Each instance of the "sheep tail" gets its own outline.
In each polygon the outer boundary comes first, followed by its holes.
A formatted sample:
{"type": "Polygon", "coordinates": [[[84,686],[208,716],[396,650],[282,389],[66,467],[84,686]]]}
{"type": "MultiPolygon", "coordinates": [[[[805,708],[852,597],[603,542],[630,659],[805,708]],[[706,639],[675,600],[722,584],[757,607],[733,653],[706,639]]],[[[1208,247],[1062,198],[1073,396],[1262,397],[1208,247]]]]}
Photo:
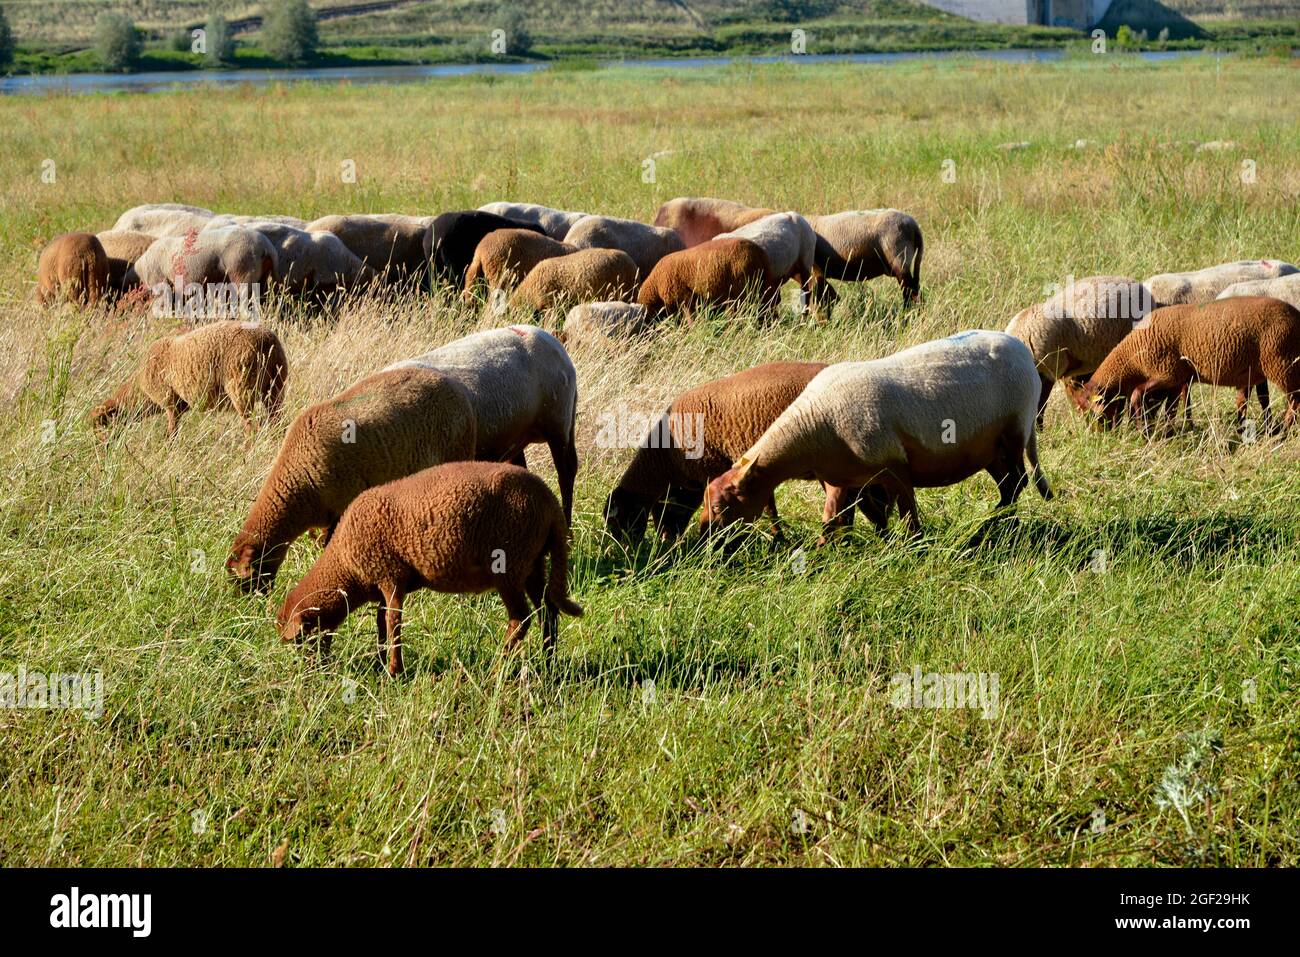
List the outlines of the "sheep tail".
{"type": "Polygon", "coordinates": [[[581,617],[584,613],[584,608],[568,597],[567,578],[569,548],[568,543],[568,530],[562,516],[557,510],[549,532],[550,573],[545,595],[546,602],[554,606],[559,612],[574,617],[581,617]]]}
{"type": "Polygon", "coordinates": [[[1032,470],[1034,486],[1044,501],[1053,499],[1053,494],[1040,465],[1037,448],[1036,430],[1031,423],[1025,448],[1028,460],[1032,470]]]}

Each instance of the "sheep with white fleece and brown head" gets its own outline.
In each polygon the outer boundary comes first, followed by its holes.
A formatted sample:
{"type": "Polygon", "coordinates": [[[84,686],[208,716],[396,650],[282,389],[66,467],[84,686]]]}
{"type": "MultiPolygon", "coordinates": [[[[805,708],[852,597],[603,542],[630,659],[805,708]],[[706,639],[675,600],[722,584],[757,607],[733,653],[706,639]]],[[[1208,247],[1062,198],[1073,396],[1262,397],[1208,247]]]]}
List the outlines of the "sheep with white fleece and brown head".
{"type": "Polygon", "coordinates": [[[818,236],[817,263],[827,278],[855,282],[866,281],[879,276],[891,276],[902,286],[905,304],[915,303],[920,297],[920,272],[924,245],[919,223],[911,216],[894,208],[850,211],[826,215],[808,217],[818,236]]]}
{"type": "Polygon", "coordinates": [[[477,428],[476,459],[526,465],[525,448],[532,443],[546,442],[555,465],[566,522],[572,517],[573,491],[578,465],[576,442],[577,374],[571,359],[556,337],[534,325],[516,325],[473,333],[417,357],[389,366],[389,370],[416,367],[436,371],[461,383],[469,396],[477,428]]]}
{"type": "Polygon", "coordinates": [[[213,211],[205,208],[182,204],[165,203],[140,205],[125,211],[112,227],[112,231],[128,231],[149,234],[156,238],[185,236],[190,230],[202,230],[214,216],[213,211]]]}
{"type": "Polygon", "coordinates": [[[775,212],[771,209],[749,206],[729,200],[694,197],[680,197],[665,202],[659,207],[654,220],[655,226],[674,230],[688,249],[709,241],[724,233],[731,232],[775,212]]]}
{"type": "Polygon", "coordinates": [[[1227,286],[1246,281],[1273,279],[1298,273],[1297,266],[1278,260],[1260,259],[1227,263],[1188,272],[1156,274],[1146,279],[1144,283],[1162,305],[1189,304],[1203,304],[1214,300],[1227,286]]]}
{"type": "Polygon", "coordinates": [[[817,235],[808,219],[795,212],[790,211],[764,216],[733,231],[721,234],[715,239],[736,238],[747,239],[758,245],[767,255],[774,275],[781,283],[792,280],[800,284],[801,308],[806,311],[810,303],[814,313],[823,320],[829,317],[831,307],[838,297],[816,262],[817,235]]]}
{"type": "Polygon", "coordinates": [[[406,595],[420,589],[459,594],[496,590],[507,610],[506,651],[516,648],[528,630],[533,608],[541,617],[545,652],[553,654],[559,613],[580,617],[584,610],[568,596],[568,525],[554,494],[542,480],[525,469],[507,464],[460,461],[435,467],[365,491],[350,504],[318,560],[286,597],[277,618],[282,641],[295,643],[320,633],[326,642],[352,610],[376,602],[380,661],[394,677],[403,670],[401,647],[402,610],[406,595]]]}
{"type": "Polygon", "coordinates": [[[706,533],[739,521],[750,522],[765,508],[777,486],[790,479],[812,477],[834,488],[869,490],[868,516],[883,533],[894,505],[913,534],[920,529],[914,489],[951,485],[985,469],[1000,489],[999,509],[1013,506],[1027,482],[1026,457],[1033,471],[1033,481],[1044,499],[1052,495],[1038,464],[1035,423],[1040,384],[1033,356],[1022,342],[1001,332],[969,331],[912,347],[878,360],[833,364],[821,372],[728,471],[711,482],[706,491],[701,527],[706,533]]]}
{"type": "Polygon", "coordinates": [[[684,244],[675,230],[645,224],[637,221],[606,216],[586,216],[576,223],[566,235],[565,242],[580,249],[593,248],[620,250],[630,256],[639,271],[639,278],[644,279],[664,256],[685,249],[684,244]]]}

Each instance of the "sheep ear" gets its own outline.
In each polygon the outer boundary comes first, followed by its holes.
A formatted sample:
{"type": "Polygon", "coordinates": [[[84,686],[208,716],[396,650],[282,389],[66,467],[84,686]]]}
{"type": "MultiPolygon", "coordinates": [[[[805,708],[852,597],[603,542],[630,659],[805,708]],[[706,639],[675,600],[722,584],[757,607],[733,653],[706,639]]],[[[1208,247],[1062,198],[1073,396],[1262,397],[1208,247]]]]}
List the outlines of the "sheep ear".
{"type": "Polygon", "coordinates": [[[730,484],[738,490],[742,489],[748,478],[751,469],[753,465],[753,460],[743,455],[733,468],[734,473],[730,484]]]}

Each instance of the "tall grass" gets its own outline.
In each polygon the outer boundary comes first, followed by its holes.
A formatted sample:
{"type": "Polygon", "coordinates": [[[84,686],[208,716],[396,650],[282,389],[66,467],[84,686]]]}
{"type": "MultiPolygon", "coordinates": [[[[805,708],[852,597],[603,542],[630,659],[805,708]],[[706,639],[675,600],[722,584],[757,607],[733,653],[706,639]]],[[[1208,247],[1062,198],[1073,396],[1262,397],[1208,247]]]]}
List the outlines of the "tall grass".
{"type": "MultiPolygon", "coordinates": [[[[0,671],[104,672],[105,715],[0,710],[0,862],[64,864],[635,864],[1294,865],[1300,860],[1295,606],[1300,598],[1297,439],[1232,447],[1229,397],[1200,389],[1196,430],[1163,441],[1091,430],[1054,400],[1040,446],[1058,500],[1022,499],[1018,522],[974,553],[963,546],[996,499],[988,477],[921,494],[923,540],[857,534],[819,550],[817,488],[793,482],[778,493],[789,543],[756,534],[730,559],[698,549],[622,551],[602,536],[601,505],[631,452],[594,443],[601,412],[658,410],[681,389],[764,360],[869,358],[966,327],[1000,328],[1049,284],[1099,272],[1138,275],[1258,255],[1300,257],[1300,105],[1275,94],[1295,77],[1287,63],[912,64],[882,68],[736,68],[688,74],[580,72],[394,88],[283,86],[140,96],[0,100],[0,169],[0,401],[0,671]],[[507,198],[644,218],[673,195],[715,195],[812,212],[895,204],[916,214],[926,232],[923,305],[907,312],[887,282],[848,287],[831,323],[714,318],[614,351],[577,352],[581,464],[570,583],[587,616],[563,621],[557,657],[548,668],[534,640],[519,660],[500,660],[504,615],[497,599],[418,594],[408,604],[406,679],[388,682],[373,670],[373,618],[355,615],[324,662],[277,644],[272,609],[315,554],[299,542],[270,598],[242,598],[223,579],[224,554],[274,456],[284,426],[244,439],[234,416],[189,414],[171,443],[154,420],[98,445],[82,422],[167,322],[35,307],[31,287],[38,247],[69,228],[103,229],[135,202],[182,201],[238,212],[438,211],[507,198]],[[890,678],[912,670],[998,674],[1001,714],[890,706],[890,678]],[[1202,794],[1192,806],[1170,806],[1170,792],[1202,794]],[[342,160],[356,160],[358,183],[340,181],[342,160]],[[642,182],[643,159],[657,154],[655,183],[642,182]],[[1242,184],[1242,160],[1254,160],[1257,182],[1242,184]]],[[[290,414],[376,369],[485,324],[449,297],[352,300],[323,318],[282,303],[268,311],[291,356],[290,414]]],[[[553,481],[544,448],[529,463],[553,481]]]]}

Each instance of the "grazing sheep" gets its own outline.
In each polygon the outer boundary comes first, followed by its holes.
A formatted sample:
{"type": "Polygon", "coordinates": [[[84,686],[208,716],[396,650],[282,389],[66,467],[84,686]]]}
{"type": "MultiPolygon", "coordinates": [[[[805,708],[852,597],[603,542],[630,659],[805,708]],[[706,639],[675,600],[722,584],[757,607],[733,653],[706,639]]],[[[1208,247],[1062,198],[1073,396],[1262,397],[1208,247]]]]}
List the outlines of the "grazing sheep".
{"type": "Polygon", "coordinates": [[[131,231],[105,231],[97,235],[108,259],[109,277],[110,288],[116,293],[122,293],[140,283],[134,267],[136,262],[154,242],[155,238],[149,234],[131,231]]]}
{"type": "Polygon", "coordinates": [[[535,204],[502,202],[492,202],[479,207],[480,211],[491,213],[506,218],[540,226],[547,236],[558,241],[564,241],[569,230],[588,213],[565,211],[535,204]]]}
{"type": "Polygon", "coordinates": [[[1267,388],[1257,389],[1263,382],[1278,385],[1288,402],[1283,424],[1289,427],[1300,405],[1300,310],[1278,299],[1262,297],[1236,297],[1199,305],[1179,305],[1159,308],[1114,348],[1085,385],[1075,400],[1079,409],[1090,409],[1109,425],[1118,421],[1126,405],[1134,417],[1143,420],[1150,401],[1162,402],[1170,415],[1178,398],[1185,397],[1193,381],[1237,388],[1238,425],[1243,424],[1249,390],[1256,388],[1267,421],[1268,417],[1267,388]]]}
{"type": "Polygon", "coordinates": [[[487,234],[476,247],[473,258],[465,274],[465,282],[462,298],[467,301],[473,298],[475,286],[481,282],[487,285],[489,292],[497,290],[510,290],[525,278],[536,265],[546,259],[567,255],[576,251],[575,247],[552,239],[544,234],[525,229],[497,229],[487,234]]]}
{"type": "Polygon", "coordinates": [[[617,301],[601,301],[578,305],[569,310],[558,338],[568,348],[592,346],[600,344],[609,344],[612,340],[637,336],[651,328],[647,310],[642,304],[617,301]]]}
{"type": "Polygon", "coordinates": [[[128,231],[144,233],[156,237],[182,237],[192,230],[202,230],[215,214],[210,210],[190,205],[165,203],[141,205],[128,210],[120,216],[111,231],[128,231]]]}
{"type": "Polygon", "coordinates": [[[181,237],[167,236],[159,238],[136,260],[134,268],[140,282],[150,289],[183,281],[184,285],[197,284],[202,285],[232,283],[248,288],[255,286],[265,290],[278,274],[279,265],[275,247],[262,233],[245,227],[234,226],[211,230],[193,231],[181,237]]]}
{"type": "Polygon", "coordinates": [[[102,245],[97,237],[87,233],[75,232],[59,236],[46,246],[39,256],[37,297],[39,304],[48,305],[62,297],[83,305],[94,305],[107,296],[110,289],[110,271],[108,258],[102,245]]]}
{"type": "Polygon", "coordinates": [[[1203,304],[1212,301],[1227,287],[1238,282],[1271,279],[1298,273],[1297,266],[1277,260],[1260,259],[1221,264],[1190,272],[1157,274],[1146,279],[1143,283],[1149,287],[1158,302],[1163,305],[1186,304],[1203,304]]]}
{"type": "Polygon", "coordinates": [[[380,661],[393,677],[402,671],[401,618],[405,595],[423,588],[456,595],[497,590],[509,617],[505,638],[507,652],[519,644],[529,629],[530,601],[541,617],[544,646],[549,657],[553,652],[559,613],[581,617],[583,608],[567,596],[568,528],[555,495],[542,480],[525,469],[506,464],[459,461],[434,467],[361,493],[346,510],[328,544],[306,576],[287,595],[277,618],[283,642],[300,642],[310,634],[334,632],[352,610],[376,601],[379,605],[377,620],[380,661]]]}
{"type": "Polygon", "coordinates": [[[1246,296],[1263,296],[1279,299],[1300,309],[1300,272],[1273,279],[1254,280],[1235,283],[1224,289],[1216,298],[1222,299],[1246,296]]]}
{"type": "Polygon", "coordinates": [[[655,226],[675,230],[687,249],[709,241],[722,234],[734,231],[741,227],[776,212],[770,209],[746,206],[732,201],[719,199],[682,197],[669,200],[659,207],[654,222],[655,226]]]}
{"type": "Polygon", "coordinates": [[[694,309],[704,306],[726,307],[733,305],[749,294],[758,293],[761,313],[773,314],[779,304],[780,283],[772,273],[767,256],[758,245],[746,239],[717,239],[664,257],[645,280],[638,295],[638,302],[646,306],[652,319],[678,311],[689,316],[694,309]]]}
{"type": "MultiPolygon", "coordinates": [[[[706,486],[748,450],[826,365],[822,363],[778,362],[760,365],[696,387],[679,395],[651,428],[607,500],[604,516],[609,533],[634,545],[642,539],[649,519],[653,514],[661,541],[679,540],[699,506],[706,486]]],[[[774,522],[778,520],[774,497],[765,504],[774,522]]]]}
{"type": "Polygon", "coordinates": [[[1045,407],[1056,382],[1062,379],[1068,395],[1073,400],[1083,379],[1097,368],[1111,351],[1156,305],[1148,288],[1132,279],[1115,276],[1093,276],[1074,281],[1042,303],[1024,309],[1012,319],[1005,331],[1026,343],[1035,359],[1042,382],[1037,421],[1041,427],[1045,407]]]}
{"type": "Polygon", "coordinates": [[[896,209],[854,210],[809,218],[818,236],[816,262],[828,279],[860,282],[884,275],[894,276],[903,290],[905,304],[917,301],[920,294],[920,272],[923,253],[923,241],[920,227],[914,218],[896,209]]]}
{"type": "Polygon", "coordinates": [[[305,228],[307,232],[327,232],[335,234],[351,252],[382,277],[385,282],[394,285],[411,282],[423,287],[428,283],[428,263],[425,256],[425,237],[432,223],[432,218],[389,214],[352,214],[326,216],[308,223],[305,228]]]}
{"type": "Polygon", "coordinates": [[[802,305],[805,310],[810,302],[820,317],[827,318],[831,307],[837,297],[816,262],[817,235],[809,221],[798,213],[790,211],[765,216],[730,232],[720,234],[716,239],[733,238],[747,239],[757,244],[767,254],[773,273],[781,283],[792,279],[800,284],[802,305]]]}
{"type": "Polygon", "coordinates": [[[425,257],[430,261],[434,281],[448,284],[457,290],[466,286],[466,275],[481,240],[493,231],[503,229],[523,229],[545,235],[542,226],[477,210],[442,213],[435,218],[425,238],[425,257]]]}
{"type": "Polygon", "coordinates": [[[255,226],[265,224],[273,224],[291,227],[300,230],[306,230],[307,221],[293,216],[269,214],[263,215],[216,214],[204,225],[204,229],[221,228],[232,226],[255,226]]]}
{"type": "Polygon", "coordinates": [[[273,581],[293,541],[309,529],[321,529],[324,542],[350,503],[364,490],[445,462],[471,458],[475,452],[476,426],[473,407],[464,387],[449,376],[417,366],[372,374],[332,398],[305,409],[291,424],[270,472],[232,546],[226,569],[241,586],[263,590],[273,581]]]}
{"type": "Polygon", "coordinates": [[[580,301],[630,298],[637,288],[638,266],[627,253],[617,249],[589,248],[539,262],[527,275],[509,300],[509,307],[535,313],[568,306],[580,301]]]}
{"type": "Polygon", "coordinates": [[[154,341],[136,370],[111,396],[91,413],[91,426],[99,432],[120,416],[133,421],[165,411],[169,438],[176,434],[180,416],[189,409],[232,408],[242,418],[247,434],[255,430],[254,409],[259,402],[272,420],[278,416],[288,375],[288,365],[283,346],[274,332],[254,322],[222,321],[154,341]]]}
{"type": "Polygon", "coordinates": [[[729,470],[711,482],[706,490],[701,529],[706,532],[739,521],[752,521],[772,498],[773,489],[788,479],[811,476],[837,489],[868,489],[869,499],[858,504],[883,534],[895,503],[910,532],[920,532],[914,489],[950,485],[986,469],[1000,489],[999,509],[1013,506],[1027,481],[1024,459],[1028,458],[1036,488],[1045,499],[1052,495],[1039,467],[1034,424],[1040,385],[1033,357],[1021,341],[1000,332],[970,331],[931,341],[874,361],[838,363],[823,370],[729,470]]]}
{"type": "Polygon", "coordinates": [[[578,375],[563,345],[551,333],[532,325],[516,325],[473,333],[427,353],[388,367],[392,369],[419,367],[435,370],[458,381],[468,392],[477,427],[476,459],[491,461],[509,461],[526,468],[524,449],[531,443],[546,442],[555,465],[566,521],[571,520],[574,486],[578,465],[575,437],[578,375]]]}
{"type": "Polygon", "coordinates": [[[597,248],[621,250],[632,258],[642,278],[648,275],[663,256],[686,248],[675,230],[645,224],[632,220],[593,215],[585,217],[568,232],[564,242],[578,248],[597,248]]]}
{"type": "Polygon", "coordinates": [[[358,289],[378,280],[378,273],[359,258],[333,233],[323,231],[311,232],[286,224],[268,221],[251,221],[244,227],[264,235],[275,249],[278,266],[276,279],[291,294],[324,297],[336,292],[358,289]]]}

